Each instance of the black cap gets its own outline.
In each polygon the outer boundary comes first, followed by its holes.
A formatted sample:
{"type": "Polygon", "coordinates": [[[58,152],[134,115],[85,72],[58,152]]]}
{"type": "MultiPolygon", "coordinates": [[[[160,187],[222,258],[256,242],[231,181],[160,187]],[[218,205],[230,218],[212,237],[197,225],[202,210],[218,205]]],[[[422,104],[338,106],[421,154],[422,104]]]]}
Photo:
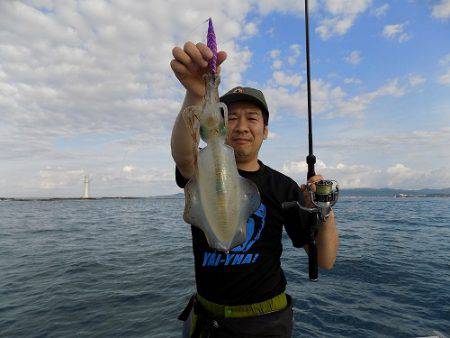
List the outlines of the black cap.
{"type": "Polygon", "coordinates": [[[224,103],[228,106],[230,104],[235,102],[244,101],[251,102],[257,105],[262,111],[264,117],[264,121],[267,126],[268,123],[269,113],[266,101],[263,93],[259,90],[254,88],[248,87],[240,87],[240,86],[232,89],[222,96],[220,97],[220,101],[224,103]]]}

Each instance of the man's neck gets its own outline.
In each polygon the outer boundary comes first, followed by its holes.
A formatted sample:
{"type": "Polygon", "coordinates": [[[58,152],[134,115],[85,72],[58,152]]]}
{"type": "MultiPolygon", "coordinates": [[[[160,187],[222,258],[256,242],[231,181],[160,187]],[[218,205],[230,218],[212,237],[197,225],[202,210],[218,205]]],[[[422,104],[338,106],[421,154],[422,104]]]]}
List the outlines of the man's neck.
{"type": "Polygon", "coordinates": [[[248,171],[255,171],[259,170],[260,166],[258,161],[256,158],[255,160],[248,162],[238,162],[236,163],[239,170],[248,171]]]}

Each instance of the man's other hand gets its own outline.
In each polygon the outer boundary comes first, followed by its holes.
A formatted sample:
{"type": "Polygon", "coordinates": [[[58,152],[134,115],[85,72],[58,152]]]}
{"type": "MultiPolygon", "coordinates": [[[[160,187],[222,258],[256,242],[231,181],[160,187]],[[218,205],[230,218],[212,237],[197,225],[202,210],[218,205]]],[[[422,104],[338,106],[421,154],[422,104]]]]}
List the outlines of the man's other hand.
{"type": "Polygon", "coordinates": [[[315,192],[316,190],[316,185],[315,183],[319,181],[325,179],[320,175],[316,175],[311,177],[308,180],[307,185],[303,184],[300,186],[301,190],[303,193],[305,203],[308,208],[312,208],[315,207],[312,201],[311,200],[311,196],[308,187],[313,191],[315,192]]]}

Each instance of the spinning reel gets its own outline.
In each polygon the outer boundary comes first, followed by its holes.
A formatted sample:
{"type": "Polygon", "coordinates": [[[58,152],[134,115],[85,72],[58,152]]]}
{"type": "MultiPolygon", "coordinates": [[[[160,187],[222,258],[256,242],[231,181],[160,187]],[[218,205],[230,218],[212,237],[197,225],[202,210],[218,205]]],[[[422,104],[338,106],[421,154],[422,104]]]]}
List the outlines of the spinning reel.
{"type": "Polygon", "coordinates": [[[321,180],[315,183],[316,188],[314,192],[312,188],[312,184],[309,184],[307,187],[311,200],[315,207],[313,208],[308,208],[298,204],[298,207],[302,210],[312,213],[317,213],[319,220],[323,222],[327,219],[330,213],[331,209],[336,203],[338,199],[339,193],[339,186],[336,180],[321,180]]]}

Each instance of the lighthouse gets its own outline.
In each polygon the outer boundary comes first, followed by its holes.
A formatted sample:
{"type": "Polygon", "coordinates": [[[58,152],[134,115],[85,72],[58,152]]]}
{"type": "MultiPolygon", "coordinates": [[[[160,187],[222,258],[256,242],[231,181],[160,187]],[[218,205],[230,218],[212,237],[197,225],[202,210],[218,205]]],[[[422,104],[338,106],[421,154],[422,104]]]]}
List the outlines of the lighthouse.
{"type": "Polygon", "coordinates": [[[84,177],[84,193],[82,197],[84,199],[88,199],[90,198],[89,193],[89,177],[90,176],[86,175],[84,177]]]}

